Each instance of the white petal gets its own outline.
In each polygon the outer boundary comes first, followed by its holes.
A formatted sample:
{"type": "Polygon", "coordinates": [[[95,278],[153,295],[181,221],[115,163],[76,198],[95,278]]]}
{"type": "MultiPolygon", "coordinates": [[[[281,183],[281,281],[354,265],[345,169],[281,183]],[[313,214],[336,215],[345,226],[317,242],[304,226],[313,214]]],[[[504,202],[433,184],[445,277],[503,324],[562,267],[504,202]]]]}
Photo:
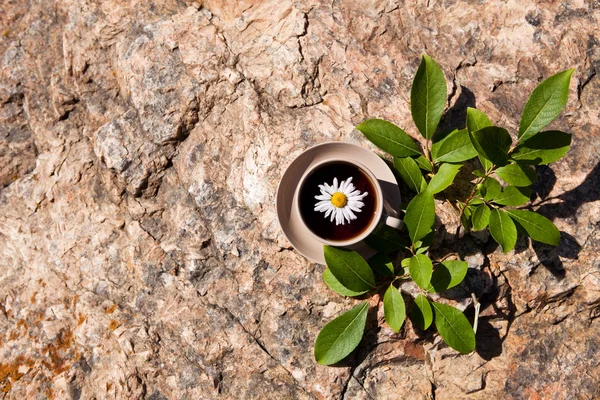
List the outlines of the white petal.
{"type": "Polygon", "coordinates": [[[348,197],[351,197],[358,196],[362,193],[358,190],[355,190],[351,191],[348,195],[348,197]]]}
{"type": "Polygon", "coordinates": [[[369,194],[366,192],[361,195],[358,195],[348,196],[348,200],[361,200],[367,196],[369,194]]]}
{"type": "Polygon", "coordinates": [[[324,216],[324,218],[328,218],[328,216],[335,210],[332,208],[328,208],[324,216]]]}
{"type": "Polygon", "coordinates": [[[354,185],[350,183],[346,188],[344,193],[348,196],[355,192],[358,194],[361,192],[356,190],[355,189],[354,185]]]}
{"type": "Polygon", "coordinates": [[[342,209],[343,214],[346,220],[350,223],[350,222],[352,219],[350,215],[350,210],[346,207],[342,209]]]}
{"type": "Polygon", "coordinates": [[[325,201],[330,201],[331,197],[332,196],[327,194],[324,194],[320,195],[314,196],[315,199],[325,201]]]}
{"type": "Polygon", "coordinates": [[[315,211],[324,212],[327,210],[336,208],[329,202],[322,202],[322,204],[318,204],[314,209],[315,211]]]}
{"type": "Polygon", "coordinates": [[[357,200],[349,200],[347,204],[349,206],[353,207],[357,207],[361,208],[362,207],[365,205],[364,202],[357,200]]]}
{"type": "Polygon", "coordinates": [[[356,216],[349,207],[346,207],[346,211],[349,216],[349,219],[352,220],[353,220],[357,218],[356,216]]]}
{"type": "Polygon", "coordinates": [[[334,192],[338,191],[338,181],[336,177],[335,179],[334,177],[333,184],[332,188],[334,192]]]}
{"type": "Polygon", "coordinates": [[[324,185],[318,185],[319,189],[320,189],[321,195],[331,195],[331,193],[329,193],[326,186],[324,185]]]}
{"type": "Polygon", "coordinates": [[[341,182],[339,190],[340,192],[345,193],[348,186],[350,184],[351,178],[348,178],[348,179],[341,182]]]}
{"type": "Polygon", "coordinates": [[[336,210],[338,210],[334,208],[333,210],[332,208],[332,212],[330,218],[330,222],[333,222],[335,217],[336,217],[337,213],[336,215],[336,210]]]}
{"type": "Polygon", "coordinates": [[[356,212],[361,212],[361,211],[360,207],[359,207],[352,205],[348,205],[347,207],[353,211],[356,212]]]}

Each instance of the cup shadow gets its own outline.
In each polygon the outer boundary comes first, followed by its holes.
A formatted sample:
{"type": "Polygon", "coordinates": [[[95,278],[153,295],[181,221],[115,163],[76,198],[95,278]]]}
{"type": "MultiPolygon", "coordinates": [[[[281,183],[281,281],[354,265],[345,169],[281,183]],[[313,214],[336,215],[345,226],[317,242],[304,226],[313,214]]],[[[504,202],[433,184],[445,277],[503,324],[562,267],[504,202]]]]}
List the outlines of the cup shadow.
{"type": "Polygon", "coordinates": [[[390,182],[378,179],[378,182],[384,194],[383,197],[383,206],[384,214],[397,218],[400,218],[400,211],[397,207],[397,205],[401,204],[401,197],[398,185],[390,182]]]}

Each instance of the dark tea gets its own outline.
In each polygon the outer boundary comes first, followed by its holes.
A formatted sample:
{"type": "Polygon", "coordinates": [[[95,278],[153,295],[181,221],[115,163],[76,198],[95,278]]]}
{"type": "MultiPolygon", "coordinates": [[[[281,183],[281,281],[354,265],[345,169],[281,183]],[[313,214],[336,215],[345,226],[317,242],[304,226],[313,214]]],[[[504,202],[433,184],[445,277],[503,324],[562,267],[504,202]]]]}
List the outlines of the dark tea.
{"type": "MultiPolygon", "coordinates": [[[[371,225],[377,206],[376,192],[373,183],[368,175],[355,165],[349,163],[335,161],[318,166],[304,181],[299,194],[299,207],[301,216],[305,224],[314,234],[323,239],[331,241],[347,241],[361,235],[371,225]],[[348,182],[341,189],[349,188],[353,189],[353,193],[360,193],[359,197],[361,205],[359,212],[350,210],[351,220],[345,219],[343,224],[335,219],[331,222],[331,215],[326,216],[326,212],[315,210],[315,206],[320,202],[319,197],[324,208],[336,209],[344,205],[358,204],[355,202],[345,203],[346,197],[338,193],[327,199],[319,185],[324,186],[330,189],[336,179],[337,184],[341,186],[342,182],[347,182],[348,178],[352,178],[351,182],[352,188],[348,182]],[[326,200],[333,204],[325,204],[326,200]]],[[[343,192],[343,190],[334,191],[330,190],[327,192],[343,192]]],[[[343,212],[348,216],[348,209],[343,212]]]]}

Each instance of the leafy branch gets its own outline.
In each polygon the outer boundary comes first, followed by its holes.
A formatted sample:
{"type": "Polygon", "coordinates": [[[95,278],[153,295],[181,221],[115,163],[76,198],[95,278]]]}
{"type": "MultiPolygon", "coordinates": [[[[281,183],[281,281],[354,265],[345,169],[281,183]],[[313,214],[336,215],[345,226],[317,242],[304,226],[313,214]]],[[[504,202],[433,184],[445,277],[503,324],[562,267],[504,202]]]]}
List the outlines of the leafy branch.
{"type": "MultiPolygon", "coordinates": [[[[338,294],[349,297],[366,296],[377,293],[386,288],[383,299],[385,321],[394,332],[400,332],[406,317],[405,297],[397,285],[403,280],[411,279],[418,287],[420,293],[412,301],[410,318],[414,326],[426,331],[434,324],[442,339],[452,348],[464,354],[475,350],[475,331],[461,311],[451,306],[434,301],[429,294],[442,292],[460,284],[466,276],[468,266],[465,261],[454,259],[432,260],[427,254],[435,233],[434,226],[436,211],[435,197],[451,186],[464,163],[476,159],[477,167],[474,171],[470,193],[464,201],[452,201],[464,230],[478,231],[487,229],[506,253],[514,248],[519,232],[536,241],[557,246],[560,240],[560,233],[552,222],[540,214],[521,208],[529,203],[532,192],[530,186],[537,181],[536,165],[545,165],[562,158],[570,148],[571,134],[555,130],[541,131],[558,116],[566,104],[573,68],[545,79],[533,92],[524,107],[516,142],[506,129],[497,126],[480,110],[468,108],[465,129],[444,133],[437,131],[447,99],[447,87],[443,72],[435,61],[424,55],[414,78],[411,90],[411,112],[414,123],[426,144],[424,150],[402,129],[390,122],[379,119],[366,120],[356,127],[375,145],[393,157],[393,166],[406,185],[415,195],[407,205],[404,216],[406,233],[381,224],[364,242],[379,253],[367,262],[357,252],[325,245],[324,252],[327,268],[323,275],[324,282],[338,294]],[[388,254],[400,251],[411,253],[395,266],[388,254]]],[[[320,364],[329,365],[341,361],[359,345],[365,330],[369,303],[363,302],[325,325],[316,340],[314,354],[320,364]]]]}

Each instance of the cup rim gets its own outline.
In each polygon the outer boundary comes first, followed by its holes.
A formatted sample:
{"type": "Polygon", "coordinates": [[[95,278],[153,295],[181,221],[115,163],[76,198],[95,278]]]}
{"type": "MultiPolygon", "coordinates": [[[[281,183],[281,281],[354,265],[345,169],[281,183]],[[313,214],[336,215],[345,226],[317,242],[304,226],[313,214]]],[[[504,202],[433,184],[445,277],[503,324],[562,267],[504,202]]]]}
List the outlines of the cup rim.
{"type": "Polygon", "coordinates": [[[362,163],[352,160],[347,160],[335,158],[329,158],[318,162],[310,166],[304,173],[298,183],[296,191],[294,195],[296,207],[298,207],[298,212],[300,220],[310,234],[318,241],[326,245],[338,247],[346,247],[354,245],[362,241],[372,233],[378,225],[383,213],[383,208],[382,189],[375,175],[362,163]],[[300,201],[299,197],[301,190],[304,185],[306,180],[318,167],[335,162],[347,163],[355,166],[362,170],[367,175],[374,187],[376,194],[376,204],[373,218],[369,226],[359,235],[351,239],[343,241],[334,241],[325,239],[315,234],[307,225],[302,214],[299,210],[300,206],[300,201]]]}

